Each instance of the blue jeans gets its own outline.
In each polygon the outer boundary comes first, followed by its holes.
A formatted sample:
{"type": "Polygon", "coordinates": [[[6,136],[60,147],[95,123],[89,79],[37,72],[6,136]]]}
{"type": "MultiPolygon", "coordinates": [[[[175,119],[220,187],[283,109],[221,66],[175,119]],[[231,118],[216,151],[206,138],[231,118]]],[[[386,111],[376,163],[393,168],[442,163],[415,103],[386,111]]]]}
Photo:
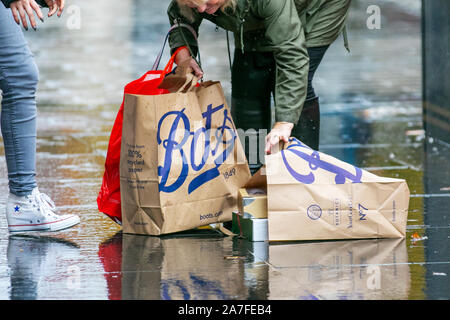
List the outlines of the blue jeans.
{"type": "Polygon", "coordinates": [[[21,29],[14,21],[10,10],[5,8],[0,1],[0,89],[2,93],[1,108],[1,130],[3,138],[7,165],[10,192],[18,196],[28,195],[36,186],[35,170],[36,166],[36,117],[37,113],[35,95],[38,82],[38,71],[31,52],[28,46],[21,29]]]}

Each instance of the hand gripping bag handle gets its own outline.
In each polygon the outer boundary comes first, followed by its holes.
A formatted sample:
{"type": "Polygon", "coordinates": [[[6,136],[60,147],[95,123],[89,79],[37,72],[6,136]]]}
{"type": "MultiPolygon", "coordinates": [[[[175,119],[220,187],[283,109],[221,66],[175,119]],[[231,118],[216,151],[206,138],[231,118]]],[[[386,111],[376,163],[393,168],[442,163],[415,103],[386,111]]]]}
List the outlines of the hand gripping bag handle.
{"type": "MultiPolygon", "coordinates": [[[[171,27],[167,33],[162,47],[158,54],[156,59],[152,67],[152,70],[157,70],[159,66],[168,38],[171,32],[177,28],[183,28],[181,27],[188,29],[192,34],[195,40],[198,42],[198,38],[196,33],[194,29],[190,25],[182,23],[180,23],[176,20],[175,19],[175,24],[171,27]]],[[[183,32],[180,30],[184,40],[186,42],[186,46],[189,51],[190,52],[192,57],[195,59],[192,54],[192,51],[184,36],[183,32]]],[[[200,69],[201,67],[201,63],[200,52],[198,49],[198,62],[200,69]]],[[[176,57],[176,53],[172,57],[175,55],[176,57]]],[[[166,69],[163,70],[166,71],[166,69]]]]}

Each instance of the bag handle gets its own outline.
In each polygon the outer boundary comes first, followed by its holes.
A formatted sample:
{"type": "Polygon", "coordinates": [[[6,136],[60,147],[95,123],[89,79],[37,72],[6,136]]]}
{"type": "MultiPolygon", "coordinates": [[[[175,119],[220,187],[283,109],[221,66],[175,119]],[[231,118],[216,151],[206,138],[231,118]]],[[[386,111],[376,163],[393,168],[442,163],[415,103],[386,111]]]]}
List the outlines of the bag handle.
{"type": "MultiPolygon", "coordinates": [[[[190,25],[182,23],[175,21],[175,24],[171,27],[167,33],[162,47],[158,54],[156,59],[152,67],[152,70],[157,70],[159,66],[168,38],[170,34],[174,29],[183,27],[187,29],[191,32],[194,37],[194,38],[198,43],[198,40],[197,35],[195,31],[190,25]]],[[[184,46],[177,49],[172,57],[174,60],[175,53],[179,53],[179,49],[183,48],[188,49],[192,57],[192,52],[188,45],[188,44],[181,30],[180,30],[185,41],[187,45],[188,46],[184,46]]],[[[199,66],[201,66],[200,58],[200,54],[198,50],[199,66]]],[[[173,66],[173,61],[172,64],[173,66]]]]}
{"type": "Polygon", "coordinates": [[[198,79],[194,74],[190,73],[186,75],[186,80],[184,84],[175,92],[180,93],[186,93],[191,91],[194,89],[198,82],[198,79]]]}
{"type": "MultiPolygon", "coordinates": [[[[177,55],[180,51],[188,48],[185,46],[184,46],[177,48],[177,49],[171,57],[163,70],[163,74],[165,75],[171,72],[173,67],[174,62],[177,55]]],[[[153,69],[151,70],[155,70],[157,69],[153,69]]]]}

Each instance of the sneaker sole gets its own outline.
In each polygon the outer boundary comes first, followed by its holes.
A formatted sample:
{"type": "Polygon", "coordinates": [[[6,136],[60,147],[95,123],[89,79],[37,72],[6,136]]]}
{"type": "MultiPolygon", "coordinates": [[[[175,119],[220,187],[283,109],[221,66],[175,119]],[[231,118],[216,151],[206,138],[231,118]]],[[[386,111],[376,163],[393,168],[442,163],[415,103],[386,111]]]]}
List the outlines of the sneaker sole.
{"type": "Polygon", "coordinates": [[[12,225],[8,226],[9,231],[12,233],[22,232],[39,231],[49,231],[51,232],[58,231],[69,228],[76,225],[80,222],[80,217],[73,215],[75,216],[70,216],[63,219],[58,220],[50,222],[38,224],[34,224],[12,225]]]}

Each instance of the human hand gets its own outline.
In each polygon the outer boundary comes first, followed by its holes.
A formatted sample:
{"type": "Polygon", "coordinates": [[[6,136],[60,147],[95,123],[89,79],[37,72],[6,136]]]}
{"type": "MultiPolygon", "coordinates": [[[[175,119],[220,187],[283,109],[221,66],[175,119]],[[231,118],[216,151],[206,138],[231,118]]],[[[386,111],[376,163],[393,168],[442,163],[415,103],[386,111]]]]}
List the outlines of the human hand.
{"type": "Polygon", "coordinates": [[[22,21],[23,27],[28,31],[28,23],[26,17],[27,15],[31,25],[34,30],[36,30],[36,22],[35,17],[33,11],[35,12],[40,20],[43,21],[43,15],[38,4],[37,4],[35,0],[18,0],[11,3],[10,6],[13,17],[15,21],[19,26],[22,21]]]}
{"type": "Polygon", "coordinates": [[[57,15],[59,18],[62,14],[65,6],[65,0],[45,0],[46,3],[49,8],[48,17],[51,17],[54,13],[58,12],[57,15]]]}
{"type": "Polygon", "coordinates": [[[204,74],[203,72],[195,60],[191,56],[188,50],[189,49],[182,49],[177,55],[175,58],[175,63],[178,65],[182,64],[187,66],[191,68],[192,69],[194,74],[198,79],[202,78],[204,74]],[[189,60],[189,62],[186,61],[189,60]]]}
{"type": "MultiPolygon", "coordinates": [[[[28,31],[28,24],[26,16],[28,16],[29,22],[32,28],[36,30],[37,26],[35,17],[33,11],[35,12],[39,19],[43,22],[43,15],[41,10],[39,6],[35,0],[16,0],[10,4],[11,11],[14,19],[16,23],[20,25],[22,23],[23,27],[28,31]]],[[[49,9],[48,17],[51,17],[58,10],[58,17],[60,17],[64,8],[65,4],[65,0],[45,0],[46,4],[48,5],[49,9]]]]}
{"type": "Polygon", "coordinates": [[[266,154],[270,154],[277,151],[278,146],[280,141],[288,143],[294,124],[289,122],[276,122],[270,132],[266,137],[265,152],[266,154]]]}

